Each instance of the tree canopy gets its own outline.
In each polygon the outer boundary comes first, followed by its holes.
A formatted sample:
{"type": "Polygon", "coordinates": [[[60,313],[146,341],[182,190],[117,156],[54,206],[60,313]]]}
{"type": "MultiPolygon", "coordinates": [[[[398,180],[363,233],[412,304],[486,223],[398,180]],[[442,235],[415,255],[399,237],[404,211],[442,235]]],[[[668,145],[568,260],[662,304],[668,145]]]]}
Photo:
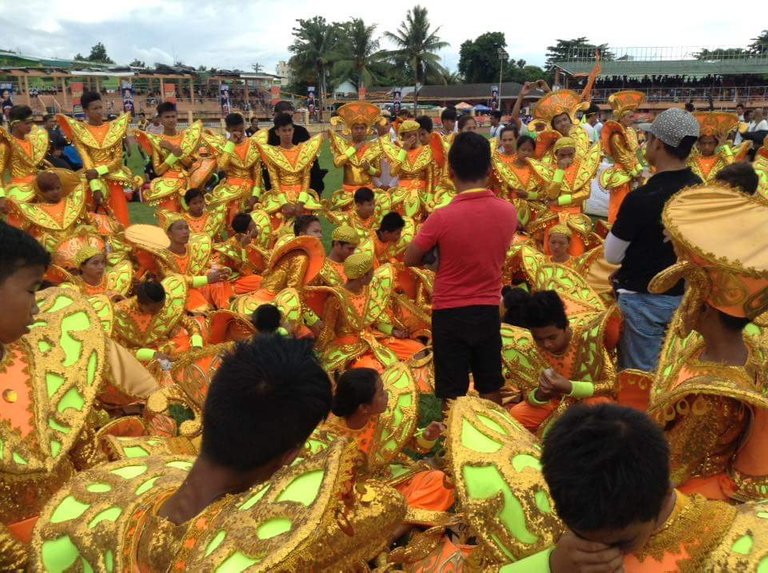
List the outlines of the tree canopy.
{"type": "Polygon", "coordinates": [[[595,54],[599,51],[602,61],[610,61],[614,59],[614,56],[607,44],[595,44],[585,37],[565,40],[561,39],[556,40],[555,46],[547,46],[545,67],[551,70],[555,63],[559,61],[591,61],[595,59],[595,54]]]}
{"type": "Polygon", "coordinates": [[[89,56],[85,57],[79,53],[75,55],[74,59],[78,61],[84,61],[98,63],[114,64],[115,63],[108,55],[105,47],[102,42],[99,42],[92,47],[89,56]]]}
{"type": "Polygon", "coordinates": [[[474,40],[468,40],[461,44],[458,71],[467,83],[486,83],[499,81],[499,72],[502,71],[502,80],[523,83],[527,81],[534,81],[544,78],[546,74],[542,69],[536,66],[528,66],[526,61],[522,59],[514,60],[504,51],[507,45],[504,33],[500,32],[489,32],[483,34],[474,40]]]}

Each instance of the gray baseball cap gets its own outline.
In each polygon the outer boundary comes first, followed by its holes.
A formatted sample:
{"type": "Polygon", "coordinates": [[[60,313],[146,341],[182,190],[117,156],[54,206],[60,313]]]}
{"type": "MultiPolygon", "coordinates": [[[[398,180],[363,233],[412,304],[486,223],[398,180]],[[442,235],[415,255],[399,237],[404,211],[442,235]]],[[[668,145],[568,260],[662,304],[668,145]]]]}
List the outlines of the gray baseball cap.
{"type": "Polygon", "coordinates": [[[675,147],[679,146],[684,137],[690,136],[699,137],[700,131],[700,127],[698,122],[692,114],[680,108],[671,108],[666,110],[657,116],[652,123],[643,123],[638,125],[639,129],[650,133],[663,142],[671,146],[675,147]]]}

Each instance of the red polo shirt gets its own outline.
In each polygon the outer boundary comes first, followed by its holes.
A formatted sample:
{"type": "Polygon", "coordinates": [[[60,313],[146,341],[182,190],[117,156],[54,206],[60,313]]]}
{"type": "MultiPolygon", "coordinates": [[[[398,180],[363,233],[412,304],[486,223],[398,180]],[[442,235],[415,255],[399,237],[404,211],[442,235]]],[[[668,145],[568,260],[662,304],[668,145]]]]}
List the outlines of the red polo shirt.
{"type": "Polygon", "coordinates": [[[419,249],[428,251],[437,246],[439,250],[439,265],[434,285],[432,309],[436,310],[479,305],[499,305],[502,285],[502,268],[517,225],[517,215],[513,204],[496,197],[492,191],[484,189],[472,189],[458,194],[449,205],[434,212],[421,227],[414,241],[419,249]]]}

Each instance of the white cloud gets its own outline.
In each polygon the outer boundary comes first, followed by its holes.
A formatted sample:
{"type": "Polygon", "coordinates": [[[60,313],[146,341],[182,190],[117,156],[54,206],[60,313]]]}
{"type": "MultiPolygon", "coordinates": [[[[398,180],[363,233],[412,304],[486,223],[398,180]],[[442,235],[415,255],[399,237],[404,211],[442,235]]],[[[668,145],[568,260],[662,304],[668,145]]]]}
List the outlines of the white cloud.
{"type": "MultiPolygon", "coordinates": [[[[341,21],[355,16],[376,24],[379,33],[396,29],[415,0],[390,0],[386,3],[295,0],[224,0],[215,3],[205,0],[135,0],[127,4],[117,0],[103,0],[96,5],[59,0],[24,0],[0,15],[3,37],[0,46],[42,56],[71,57],[77,52],[87,54],[93,44],[102,40],[113,60],[125,64],[137,57],[149,63],[180,60],[190,65],[249,70],[252,63],[259,62],[269,71],[273,71],[278,61],[287,59],[296,19],[322,14],[328,21],[341,21]]],[[[647,0],[641,4],[614,4],[604,10],[574,10],[573,0],[553,0],[531,4],[524,8],[518,3],[505,1],[491,3],[492,9],[473,12],[449,0],[421,0],[421,4],[428,8],[433,25],[440,26],[440,37],[451,45],[440,54],[449,68],[456,68],[461,43],[488,31],[505,31],[510,56],[534,64],[543,65],[547,46],[555,43],[556,39],[586,36],[596,43],[607,43],[614,46],[743,46],[760,32],[761,26],[738,10],[693,10],[685,3],[666,0],[647,0]]]]}

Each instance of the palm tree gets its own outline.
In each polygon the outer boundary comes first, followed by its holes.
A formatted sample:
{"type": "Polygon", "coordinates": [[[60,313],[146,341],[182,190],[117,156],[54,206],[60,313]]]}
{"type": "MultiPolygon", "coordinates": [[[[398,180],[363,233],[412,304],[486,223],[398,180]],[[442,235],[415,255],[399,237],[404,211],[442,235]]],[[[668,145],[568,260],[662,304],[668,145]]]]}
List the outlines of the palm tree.
{"type": "MultiPolygon", "coordinates": [[[[435,52],[448,46],[447,42],[442,41],[438,35],[439,27],[432,30],[428,18],[427,9],[417,5],[407,13],[406,18],[400,25],[395,33],[386,32],[385,36],[394,43],[397,49],[388,53],[396,65],[404,65],[412,75],[415,85],[425,83],[428,78],[434,78],[442,82],[444,70],[440,63],[440,58],[435,52]]],[[[416,107],[418,99],[418,93],[414,93],[414,107],[416,107]]]]}
{"type": "Polygon", "coordinates": [[[321,107],[325,102],[328,76],[332,56],[338,40],[338,26],[332,23],[328,23],[323,16],[316,16],[308,20],[298,19],[298,26],[293,28],[294,41],[289,48],[293,55],[289,62],[297,76],[314,76],[317,80],[321,107]]]}
{"type": "Polygon", "coordinates": [[[357,87],[358,91],[365,86],[369,86],[378,81],[384,71],[383,66],[388,56],[386,52],[379,49],[380,44],[379,40],[374,38],[376,25],[367,26],[363,20],[358,18],[354,18],[340,26],[340,41],[332,58],[334,62],[333,69],[334,81],[340,83],[349,79],[357,87]]]}

